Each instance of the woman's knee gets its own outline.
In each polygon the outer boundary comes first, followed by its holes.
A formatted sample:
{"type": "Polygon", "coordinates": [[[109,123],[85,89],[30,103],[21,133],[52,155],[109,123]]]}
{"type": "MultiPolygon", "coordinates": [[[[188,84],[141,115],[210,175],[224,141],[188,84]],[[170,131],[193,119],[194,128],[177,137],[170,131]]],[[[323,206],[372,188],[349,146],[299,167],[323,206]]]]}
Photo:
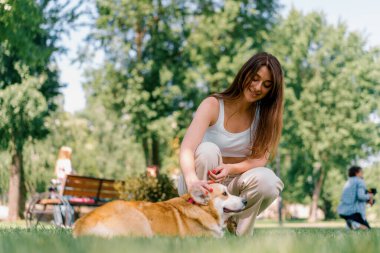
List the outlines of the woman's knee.
{"type": "Polygon", "coordinates": [[[284,185],[280,178],[276,176],[274,172],[270,169],[263,167],[255,168],[248,171],[242,174],[242,186],[248,190],[253,189],[260,195],[265,199],[273,199],[279,196],[280,193],[283,189],[284,185]]]}
{"type": "Polygon", "coordinates": [[[205,162],[209,163],[213,163],[220,164],[221,160],[221,155],[220,148],[215,144],[211,142],[202,142],[197,148],[195,152],[195,159],[196,163],[205,163],[205,162]]]}

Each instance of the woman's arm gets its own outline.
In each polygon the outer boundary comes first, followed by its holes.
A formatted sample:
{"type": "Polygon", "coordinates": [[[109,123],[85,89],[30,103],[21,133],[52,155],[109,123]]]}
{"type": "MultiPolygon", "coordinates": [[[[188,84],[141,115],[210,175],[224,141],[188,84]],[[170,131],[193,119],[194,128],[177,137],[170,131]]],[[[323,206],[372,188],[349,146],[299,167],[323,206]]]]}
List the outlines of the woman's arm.
{"type": "Polygon", "coordinates": [[[206,189],[210,189],[206,182],[200,182],[196,174],[195,169],[195,153],[196,149],[201,142],[206,131],[209,126],[215,121],[215,116],[217,119],[219,103],[216,98],[212,97],[208,97],[200,104],[190,125],[186,132],[183,140],[181,144],[180,153],[180,164],[186,184],[189,190],[196,185],[201,186],[206,189]]]}
{"type": "Polygon", "coordinates": [[[241,162],[232,164],[226,164],[226,165],[229,169],[229,174],[233,175],[236,174],[241,174],[253,168],[262,167],[263,167],[267,164],[268,160],[267,156],[265,154],[263,157],[255,159],[248,158],[245,160],[241,162]]]}
{"type": "Polygon", "coordinates": [[[237,163],[223,164],[213,170],[213,171],[209,173],[209,177],[214,181],[218,183],[222,182],[228,175],[241,174],[251,169],[253,169],[259,167],[264,167],[266,164],[268,160],[268,156],[264,155],[263,157],[255,159],[248,158],[245,160],[241,162],[237,163]]]}

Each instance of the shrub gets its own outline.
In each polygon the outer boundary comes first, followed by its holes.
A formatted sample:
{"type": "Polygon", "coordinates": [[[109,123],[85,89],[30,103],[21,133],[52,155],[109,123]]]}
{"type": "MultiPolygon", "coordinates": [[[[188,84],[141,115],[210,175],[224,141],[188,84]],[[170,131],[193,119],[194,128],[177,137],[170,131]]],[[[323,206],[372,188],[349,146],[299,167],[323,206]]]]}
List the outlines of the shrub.
{"type": "Polygon", "coordinates": [[[177,191],[172,180],[165,174],[160,174],[156,177],[151,177],[146,175],[146,173],[142,173],[142,174],[130,176],[127,177],[124,185],[120,184],[118,188],[121,193],[121,198],[127,200],[145,201],[154,202],[167,200],[174,197],[178,197],[177,191]]]}

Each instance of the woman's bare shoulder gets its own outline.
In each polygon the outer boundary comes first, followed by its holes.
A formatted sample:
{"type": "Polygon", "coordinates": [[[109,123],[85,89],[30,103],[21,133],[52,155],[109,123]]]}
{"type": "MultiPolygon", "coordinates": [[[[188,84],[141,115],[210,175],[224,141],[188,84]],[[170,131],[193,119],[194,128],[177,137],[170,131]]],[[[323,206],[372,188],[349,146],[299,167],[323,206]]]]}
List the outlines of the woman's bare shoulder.
{"type": "Polygon", "coordinates": [[[206,104],[209,108],[210,109],[214,109],[219,107],[219,102],[217,98],[212,96],[210,96],[206,98],[202,101],[201,105],[202,104],[206,104]]]}
{"type": "Polygon", "coordinates": [[[210,120],[211,125],[215,124],[216,120],[217,121],[219,113],[219,102],[217,98],[210,96],[209,96],[202,101],[198,109],[198,110],[203,112],[207,114],[210,120]]]}

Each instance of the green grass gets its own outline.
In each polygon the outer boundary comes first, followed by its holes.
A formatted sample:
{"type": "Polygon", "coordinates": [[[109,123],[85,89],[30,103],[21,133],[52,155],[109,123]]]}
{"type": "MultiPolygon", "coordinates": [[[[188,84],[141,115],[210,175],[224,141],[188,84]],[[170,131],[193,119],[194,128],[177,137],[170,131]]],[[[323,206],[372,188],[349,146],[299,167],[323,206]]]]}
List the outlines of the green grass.
{"type": "Polygon", "coordinates": [[[85,253],[142,252],[167,253],[171,252],[190,253],[217,253],[231,252],[242,253],[247,252],[251,253],[256,252],[264,253],[269,252],[309,253],[316,252],[342,252],[346,253],[355,252],[371,253],[380,251],[380,229],[374,229],[370,231],[348,231],[342,228],[259,228],[255,230],[255,235],[251,237],[238,238],[227,234],[224,239],[204,238],[183,238],[156,237],[151,239],[137,238],[123,238],[105,239],[90,237],[75,239],[71,237],[71,230],[67,229],[47,228],[34,229],[29,231],[23,228],[0,227],[0,253],[78,253],[85,253]]]}

